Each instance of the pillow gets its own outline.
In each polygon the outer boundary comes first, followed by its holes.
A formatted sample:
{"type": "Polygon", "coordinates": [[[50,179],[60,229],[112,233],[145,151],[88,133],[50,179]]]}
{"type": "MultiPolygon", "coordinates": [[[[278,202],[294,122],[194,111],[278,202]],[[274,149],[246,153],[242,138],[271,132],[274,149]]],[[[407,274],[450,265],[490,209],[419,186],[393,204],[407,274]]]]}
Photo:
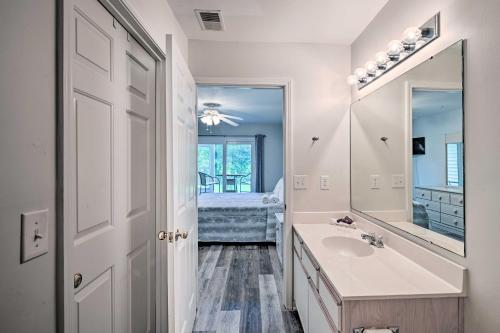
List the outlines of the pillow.
{"type": "Polygon", "coordinates": [[[284,189],[283,178],[280,178],[275,187],[273,191],[274,195],[276,195],[280,200],[280,202],[284,202],[284,189]]]}

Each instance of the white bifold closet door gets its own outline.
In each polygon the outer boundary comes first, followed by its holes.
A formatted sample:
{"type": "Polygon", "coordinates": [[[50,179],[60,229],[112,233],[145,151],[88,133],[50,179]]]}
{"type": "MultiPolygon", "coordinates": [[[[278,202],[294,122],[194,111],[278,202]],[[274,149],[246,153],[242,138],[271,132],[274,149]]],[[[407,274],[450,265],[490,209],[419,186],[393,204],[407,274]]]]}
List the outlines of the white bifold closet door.
{"type": "Polygon", "coordinates": [[[126,31],[97,0],[77,0],[74,4],[71,26],[72,80],[72,95],[73,107],[68,117],[71,139],[70,157],[65,155],[66,167],[71,175],[65,198],[70,198],[71,219],[66,222],[73,237],[71,246],[66,247],[69,268],[71,275],[65,278],[72,279],[74,274],[80,274],[83,282],[71,290],[73,297],[70,313],[71,331],[82,333],[127,332],[142,333],[155,331],[155,244],[156,237],[155,222],[155,61],[126,31]]]}

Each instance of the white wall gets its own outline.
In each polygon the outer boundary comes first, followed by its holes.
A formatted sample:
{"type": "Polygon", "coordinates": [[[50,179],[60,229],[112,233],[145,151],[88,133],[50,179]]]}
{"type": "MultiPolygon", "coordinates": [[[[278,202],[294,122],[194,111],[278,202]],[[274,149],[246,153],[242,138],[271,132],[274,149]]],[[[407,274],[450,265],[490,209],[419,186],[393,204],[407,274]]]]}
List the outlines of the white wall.
{"type": "Polygon", "coordinates": [[[346,210],[349,206],[349,141],[348,125],[349,90],[345,83],[349,68],[349,47],[321,44],[295,44],[216,42],[189,40],[189,64],[194,77],[273,78],[292,78],[292,129],[294,158],[293,162],[294,174],[308,174],[310,185],[308,190],[294,191],[294,211],[321,211],[346,210]],[[330,175],[332,190],[322,192],[319,187],[319,175],[330,175]],[[311,144],[313,136],[319,136],[320,140],[315,145],[311,144]]]}
{"type": "Polygon", "coordinates": [[[56,313],[55,308],[55,124],[56,120],[55,97],[55,59],[56,7],[54,0],[0,1],[0,60],[0,184],[0,332],[55,332],[56,313]],[[49,253],[21,265],[20,256],[21,212],[49,208],[49,253]]]}
{"type": "Polygon", "coordinates": [[[266,136],[264,140],[264,192],[272,192],[277,182],[284,175],[283,162],[283,137],[282,124],[259,124],[243,123],[236,127],[222,124],[210,127],[210,131],[206,131],[207,127],[200,122],[198,124],[198,135],[224,135],[228,136],[235,135],[243,135],[254,136],[257,134],[262,134],[266,136]]]}
{"type": "MultiPolygon", "coordinates": [[[[56,331],[55,210],[56,157],[55,153],[56,127],[56,0],[17,0],[13,1],[0,1],[0,74],[0,268],[0,332],[28,332],[52,333],[56,331]],[[49,208],[49,253],[20,265],[20,213],[45,208],[49,208]]],[[[159,45],[165,50],[167,34],[173,34],[175,40],[187,60],[187,40],[171,12],[166,0],[151,0],[147,1],[129,0],[130,5],[159,45]]]]}
{"type": "MultiPolygon", "coordinates": [[[[500,317],[497,312],[500,307],[500,288],[497,283],[500,279],[500,253],[498,245],[500,226],[497,207],[500,194],[500,179],[497,175],[500,168],[500,156],[498,146],[500,139],[500,114],[498,110],[498,98],[500,70],[498,63],[498,55],[500,51],[500,22],[498,18],[500,11],[500,2],[496,0],[473,1],[467,0],[390,0],[380,13],[369,25],[352,46],[352,67],[362,65],[387,44],[391,39],[399,37],[401,32],[408,26],[421,24],[436,12],[441,11],[442,25],[442,36],[430,45],[387,75],[363,90],[363,94],[378,87],[420,61],[460,38],[467,38],[465,69],[465,137],[466,259],[449,254],[452,259],[464,264],[469,268],[469,276],[468,297],[465,303],[465,319],[466,333],[486,333],[497,331],[500,326],[500,317]]],[[[360,95],[353,93],[354,99],[360,95]]]]}

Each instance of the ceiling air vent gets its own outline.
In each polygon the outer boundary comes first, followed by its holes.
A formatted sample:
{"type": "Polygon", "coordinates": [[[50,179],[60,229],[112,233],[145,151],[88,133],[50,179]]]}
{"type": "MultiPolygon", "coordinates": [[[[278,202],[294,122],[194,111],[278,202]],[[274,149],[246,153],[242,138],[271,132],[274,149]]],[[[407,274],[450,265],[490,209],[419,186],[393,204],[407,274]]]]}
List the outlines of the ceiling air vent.
{"type": "Polygon", "coordinates": [[[224,27],[222,18],[220,10],[195,10],[195,13],[202,29],[202,30],[219,31],[223,31],[224,27]]]}

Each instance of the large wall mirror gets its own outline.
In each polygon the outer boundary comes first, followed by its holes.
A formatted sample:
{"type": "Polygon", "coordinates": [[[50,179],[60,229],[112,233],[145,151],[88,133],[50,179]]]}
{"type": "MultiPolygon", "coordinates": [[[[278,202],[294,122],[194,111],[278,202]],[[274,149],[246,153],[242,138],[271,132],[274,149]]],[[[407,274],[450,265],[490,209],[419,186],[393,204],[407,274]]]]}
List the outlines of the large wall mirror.
{"type": "Polygon", "coordinates": [[[459,41],[353,104],[351,108],[351,205],[353,209],[460,255],[464,255],[465,204],[464,197],[463,75],[463,41],[459,41]]]}

